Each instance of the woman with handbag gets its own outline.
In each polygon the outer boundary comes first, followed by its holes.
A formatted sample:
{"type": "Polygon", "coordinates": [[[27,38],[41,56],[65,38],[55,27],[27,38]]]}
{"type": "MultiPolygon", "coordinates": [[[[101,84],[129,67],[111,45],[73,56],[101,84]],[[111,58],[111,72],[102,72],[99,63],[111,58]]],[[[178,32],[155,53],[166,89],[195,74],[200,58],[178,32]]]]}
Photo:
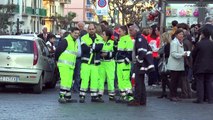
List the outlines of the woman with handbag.
{"type": "Polygon", "coordinates": [[[155,70],[155,71],[149,73],[148,76],[149,80],[148,78],[148,85],[151,86],[155,86],[159,84],[159,75],[160,77],[158,69],[159,57],[158,51],[160,46],[160,31],[159,33],[160,28],[155,24],[156,25],[152,25],[151,28],[152,31],[151,31],[150,35],[147,36],[147,39],[148,43],[150,46],[152,50],[153,62],[154,62],[155,70]]]}
{"type": "Polygon", "coordinates": [[[170,47],[171,37],[170,33],[166,32],[164,32],[161,37],[162,43],[161,42],[162,46],[160,49],[162,49],[162,53],[159,53],[161,57],[161,67],[159,69],[160,77],[162,84],[162,91],[161,96],[157,97],[160,98],[165,98],[163,97],[167,98],[166,87],[166,86],[170,89],[169,77],[169,72],[168,72],[166,64],[167,64],[170,52],[170,47]]]}
{"type": "Polygon", "coordinates": [[[184,57],[187,56],[187,53],[184,52],[183,43],[184,34],[183,30],[179,29],[175,32],[175,38],[171,41],[170,46],[170,55],[168,59],[167,69],[170,70],[171,80],[171,84],[170,82],[171,87],[170,92],[170,100],[175,102],[180,100],[177,95],[177,90],[179,81],[184,79],[185,75],[184,70],[184,57]]]}

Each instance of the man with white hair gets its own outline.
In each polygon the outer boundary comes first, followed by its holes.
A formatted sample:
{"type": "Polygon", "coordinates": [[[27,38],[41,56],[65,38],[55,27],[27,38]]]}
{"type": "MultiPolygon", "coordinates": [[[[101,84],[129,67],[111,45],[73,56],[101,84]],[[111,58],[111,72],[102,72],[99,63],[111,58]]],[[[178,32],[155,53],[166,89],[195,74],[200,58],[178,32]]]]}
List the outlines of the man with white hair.
{"type": "Polygon", "coordinates": [[[47,31],[47,27],[44,26],[42,30],[43,33],[39,34],[38,37],[44,40],[45,43],[48,41],[50,36],[49,35],[47,31]]]}
{"type": "Polygon", "coordinates": [[[205,18],[205,24],[213,24],[213,18],[209,16],[205,18]]]}
{"type": "Polygon", "coordinates": [[[63,29],[61,29],[59,33],[60,37],[62,38],[63,37],[65,32],[67,31],[63,29]]]}
{"type": "Polygon", "coordinates": [[[77,27],[79,28],[80,32],[80,37],[81,37],[86,34],[87,34],[87,31],[85,29],[85,23],[81,21],[77,23],[77,27]]]}
{"type": "Polygon", "coordinates": [[[134,53],[135,53],[133,57],[137,60],[136,61],[134,64],[134,71],[133,69],[135,76],[135,93],[134,100],[128,103],[129,106],[135,106],[146,105],[146,92],[144,80],[145,73],[147,73],[153,70],[154,70],[153,60],[151,47],[149,45],[147,41],[141,34],[139,29],[136,25],[132,25],[131,27],[130,25],[129,31],[131,36],[134,37],[135,41],[134,48],[134,53]]]}

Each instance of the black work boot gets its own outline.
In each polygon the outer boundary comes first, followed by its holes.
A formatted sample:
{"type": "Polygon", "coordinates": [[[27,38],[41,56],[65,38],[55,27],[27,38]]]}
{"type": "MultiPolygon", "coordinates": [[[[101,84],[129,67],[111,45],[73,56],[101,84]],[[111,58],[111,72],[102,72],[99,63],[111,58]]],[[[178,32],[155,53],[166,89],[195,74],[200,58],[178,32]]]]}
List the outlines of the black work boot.
{"type": "Polygon", "coordinates": [[[120,96],[117,100],[116,98],[116,103],[127,103],[126,96],[120,96]]]}
{"type": "Polygon", "coordinates": [[[116,100],[115,96],[109,96],[109,101],[116,101],[116,100]]]}
{"type": "Polygon", "coordinates": [[[77,103],[77,100],[75,99],[71,99],[71,96],[65,96],[65,99],[67,103],[77,103]]]}
{"type": "Polygon", "coordinates": [[[102,97],[94,96],[96,97],[93,96],[91,100],[91,102],[93,102],[104,103],[104,99],[103,101],[102,97]]]}
{"type": "Polygon", "coordinates": [[[79,102],[81,103],[85,103],[85,96],[81,96],[79,102]]]}
{"type": "Polygon", "coordinates": [[[62,103],[66,103],[66,99],[65,99],[64,95],[60,94],[58,101],[58,102],[64,104],[62,103]]]}

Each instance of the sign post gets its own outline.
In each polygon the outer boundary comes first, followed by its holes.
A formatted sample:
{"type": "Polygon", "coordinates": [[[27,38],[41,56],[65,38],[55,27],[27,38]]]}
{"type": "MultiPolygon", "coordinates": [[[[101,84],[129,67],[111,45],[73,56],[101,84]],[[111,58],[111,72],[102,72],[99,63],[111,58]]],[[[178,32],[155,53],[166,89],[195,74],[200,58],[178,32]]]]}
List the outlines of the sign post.
{"type": "Polygon", "coordinates": [[[23,3],[22,5],[22,0],[18,0],[19,10],[19,14],[17,16],[17,22],[16,20],[17,24],[17,34],[20,34],[20,25],[19,27],[20,24],[19,23],[22,19],[22,9],[23,5],[22,7],[23,3]]]}

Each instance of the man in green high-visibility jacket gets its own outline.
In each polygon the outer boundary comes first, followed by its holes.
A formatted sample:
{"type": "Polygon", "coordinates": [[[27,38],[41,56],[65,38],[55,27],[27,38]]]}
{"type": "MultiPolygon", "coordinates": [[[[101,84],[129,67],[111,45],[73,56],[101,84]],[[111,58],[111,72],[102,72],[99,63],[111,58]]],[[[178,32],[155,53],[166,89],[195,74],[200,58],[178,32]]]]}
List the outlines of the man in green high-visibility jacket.
{"type": "Polygon", "coordinates": [[[100,63],[100,53],[102,49],[103,45],[103,41],[102,37],[97,34],[96,33],[96,28],[94,24],[90,24],[88,27],[88,34],[84,35],[81,39],[82,56],[81,57],[82,62],[81,67],[81,77],[82,81],[81,82],[80,93],[79,98],[80,96],[80,103],[84,103],[85,101],[85,96],[88,89],[89,83],[90,80],[90,90],[92,99],[90,100],[93,102],[103,102],[103,100],[98,98],[98,87],[99,73],[98,71],[100,63]]]}
{"type": "Polygon", "coordinates": [[[73,76],[73,74],[75,66],[76,59],[78,48],[78,44],[76,40],[79,36],[80,31],[79,30],[78,28],[74,28],[71,30],[71,34],[68,35],[65,39],[61,41],[57,49],[56,50],[55,57],[59,71],[61,80],[60,83],[60,87],[59,100],[58,100],[60,103],[73,102],[76,100],[71,100],[71,92],[70,90],[72,86],[73,76]]]}

